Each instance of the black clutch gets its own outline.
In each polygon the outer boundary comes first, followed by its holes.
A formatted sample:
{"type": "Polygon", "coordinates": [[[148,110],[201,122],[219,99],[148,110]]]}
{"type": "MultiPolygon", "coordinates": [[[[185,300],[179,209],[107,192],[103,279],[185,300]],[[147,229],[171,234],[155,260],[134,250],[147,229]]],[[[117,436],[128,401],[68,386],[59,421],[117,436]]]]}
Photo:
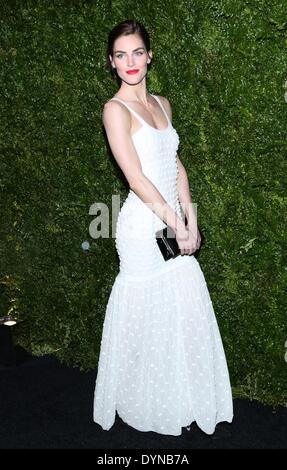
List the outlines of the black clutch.
{"type": "MultiPolygon", "coordinates": [[[[156,232],[156,240],[160,250],[165,260],[165,261],[176,257],[181,253],[176,238],[175,233],[171,227],[167,226],[165,228],[160,230],[156,232]]],[[[204,238],[202,231],[198,228],[201,238],[201,245],[203,244],[204,238]]]]}
{"type": "Polygon", "coordinates": [[[180,253],[180,251],[175,235],[175,233],[171,227],[168,226],[156,232],[156,240],[160,250],[165,260],[166,260],[177,257],[180,253]]]}

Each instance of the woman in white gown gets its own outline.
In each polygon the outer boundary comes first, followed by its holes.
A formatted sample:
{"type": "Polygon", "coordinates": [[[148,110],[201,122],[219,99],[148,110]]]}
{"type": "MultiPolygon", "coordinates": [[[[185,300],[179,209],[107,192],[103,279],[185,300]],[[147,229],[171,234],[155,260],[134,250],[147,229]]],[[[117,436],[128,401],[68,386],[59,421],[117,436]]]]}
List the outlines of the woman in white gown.
{"type": "Polygon", "coordinates": [[[113,155],[128,181],[130,189],[118,216],[116,228],[116,244],[120,265],[108,302],[105,315],[94,398],[94,421],[107,431],[115,421],[116,411],[124,422],[141,431],[153,431],[161,434],[180,435],[183,427],[189,427],[193,420],[206,434],[212,434],[217,423],[224,421],[231,422],[233,418],[233,407],[230,382],[226,359],[215,315],[203,273],[193,253],[199,248],[201,239],[192,205],[186,172],[177,154],[179,137],[171,122],[171,106],[166,98],[149,94],[146,87],[147,68],[152,58],[148,33],[140,23],[129,20],[119,24],[110,32],[108,46],[108,61],[121,83],[118,93],[104,105],[103,121],[113,155]],[[165,261],[156,242],[155,232],[167,225],[174,229],[181,254],[175,258],[165,261]]]}

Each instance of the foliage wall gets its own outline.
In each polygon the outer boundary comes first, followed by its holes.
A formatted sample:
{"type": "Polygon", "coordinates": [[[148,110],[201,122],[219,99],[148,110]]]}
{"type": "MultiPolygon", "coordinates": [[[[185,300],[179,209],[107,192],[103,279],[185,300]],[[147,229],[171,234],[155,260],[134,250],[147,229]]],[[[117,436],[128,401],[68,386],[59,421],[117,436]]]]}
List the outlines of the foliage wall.
{"type": "Polygon", "coordinates": [[[10,311],[22,321],[13,328],[14,341],[36,355],[52,353],[66,363],[88,370],[97,366],[102,326],[107,300],[118,269],[118,260],[113,237],[92,239],[89,233],[90,207],[99,200],[112,208],[112,195],[120,195],[122,204],[128,192],[128,187],[108,148],[101,119],[103,104],[114,95],[118,88],[105,69],[106,40],[109,30],[124,19],[134,18],[144,23],[150,33],[154,58],[148,77],[148,91],[168,97],[173,108],[173,124],[180,136],[179,155],[188,172],[193,201],[198,204],[198,220],[207,241],[198,256],[212,297],[228,361],[234,396],[254,398],[271,404],[286,404],[286,250],[286,195],[284,185],[286,150],[287,94],[286,50],[287,42],[286,2],[282,0],[231,0],[99,1],[0,1],[1,46],[0,51],[1,97],[0,141],[1,147],[0,304],[1,316],[10,311]],[[92,244],[88,253],[84,252],[80,246],[85,239],[92,244]]]}

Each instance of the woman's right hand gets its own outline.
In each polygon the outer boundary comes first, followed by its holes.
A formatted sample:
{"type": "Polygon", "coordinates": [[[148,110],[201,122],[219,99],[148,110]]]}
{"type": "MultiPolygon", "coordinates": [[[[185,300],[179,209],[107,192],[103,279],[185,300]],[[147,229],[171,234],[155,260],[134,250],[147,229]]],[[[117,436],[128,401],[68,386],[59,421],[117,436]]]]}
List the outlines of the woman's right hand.
{"type": "Polygon", "coordinates": [[[183,227],[185,228],[179,228],[176,232],[176,239],[180,249],[181,253],[181,255],[188,254],[186,255],[190,255],[193,253],[197,250],[197,231],[192,230],[187,227],[183,227]]]}

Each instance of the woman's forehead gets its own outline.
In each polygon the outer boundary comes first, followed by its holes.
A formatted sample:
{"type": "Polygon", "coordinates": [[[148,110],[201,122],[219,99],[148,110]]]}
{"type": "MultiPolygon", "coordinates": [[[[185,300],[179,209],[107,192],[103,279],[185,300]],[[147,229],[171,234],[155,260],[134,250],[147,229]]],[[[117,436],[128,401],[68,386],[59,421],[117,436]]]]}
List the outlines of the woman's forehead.
{"type": "Polygon", "coordinates": [[[126,52],[133,51],[136,49],[141,47],[145,48],[144,44],[142,40],[138,34],[129,34],[131,35],[122,36],[116,39],[115,43],[114,44],[114,49],[115,51],[120,49],[121,51],[126,52]]]}

